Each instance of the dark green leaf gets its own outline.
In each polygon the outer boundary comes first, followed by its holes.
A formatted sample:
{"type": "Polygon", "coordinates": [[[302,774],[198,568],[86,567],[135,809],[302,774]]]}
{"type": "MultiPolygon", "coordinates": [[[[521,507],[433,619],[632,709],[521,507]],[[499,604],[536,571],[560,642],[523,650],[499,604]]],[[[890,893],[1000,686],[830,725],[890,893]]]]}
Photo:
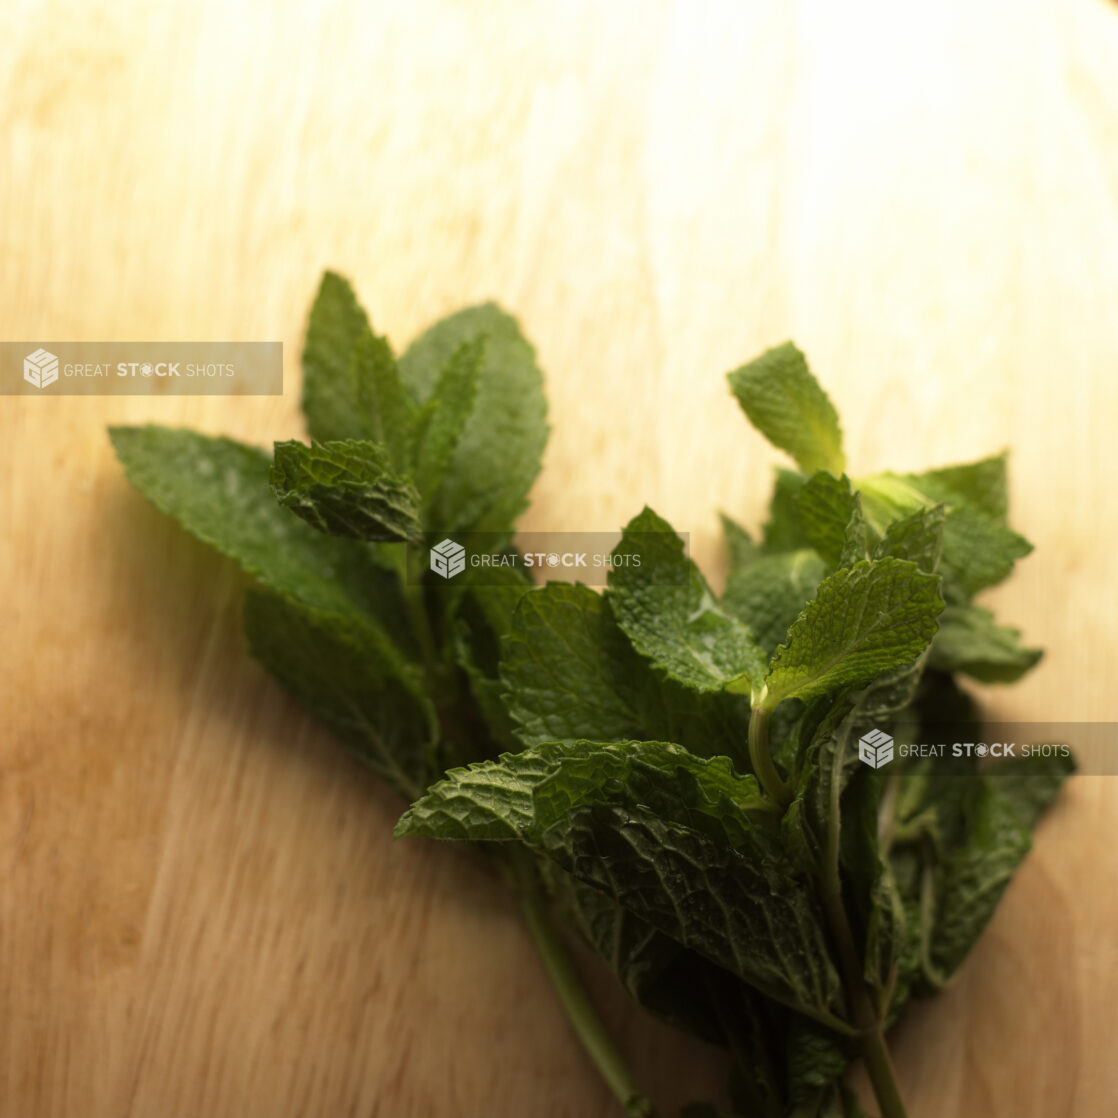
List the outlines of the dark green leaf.
{"type": "Polygon", "coordinates": [[[303,407],[311,437],[320,441],[374,438],[378,435],[371,427],[360,384],[363,362],[376,347],[376,341],[386,350],[388,345],[379,338],[371,345],[367,341],[364,359],[358,360],[358,342],[364,335],[371,335],[368,319],[347,280],[339,275],[329,271],[324,274],[310,314],[302,357],[304,370],[303,407]]]}
{"type": "Polygon", "coordinates": [[[254,656],[350,749],[408,799],[414,798],[439,770],[432,764],[435,715],[427,699],[404,687],[380,666],[384,652],[364,625],[349,617],[326,613],[289,602],[267,592],[250,590],[245,597],[244,620],[249,646],[254,656]]]}
{"type": "Polygon", "coordinates": [[[728,970],[773,999],[823,1021],[840,1025],[843,1011],[841,985],[829,953],[813,888],[780,853],[778,845],[760,828],[749,832],[749,846],[725,847],[701,833],[667,821],[642,808],[601,806],[579,809],[544,834],[544,850],[572,874],[610,896],[679,943],[728,970]]]}
{"type": "Polygon", "coordinates": [[[748,694],[753,682],[763,674],[768,661],[748,627],[722,609],[694,562],[685,556],[683,541],[662,518],[647,508],[627,525],[621,541],[614,550],[608,599],[616,621],[638,651],[673,680],[701,692],[728,689],[748,694]]]}
{"type": "Polygon", "coordinates": [[[748,708],[743,697],[725,694],[700,694],[659,676],[634,650],[617,625],[601,595],[584,586],[553,583],[522,598],[501,656],[501,675],[506,687],[506,701],[521,740],[529,745],[549,741],[571,741],[593,735],[600,740],[647,739],[677,741],[696,753],[738,756],[745,748],[748,708]]]}
{"type": "Polygon", "coordinates": [[[619,743],[577,741],[569,744],[552,743],[449,772],[444,780],[432,786],[399,822],[397,833],[439,838],[466,838],[484,840],[512,837],[538,847],[545,832],[579,810],[590,805],[625,803],[644,806],[664,818],[731,845],[745,844],[758,825],[770,823],[771,806],[761,797],[755,777],[735,773],[727,758],[701,758],[672,743],[634,741],[619,743]]]}
{"type": "Polygon", "coordinates": [[[816,592],[820,582],[827,573],[827,566],[814,550],[804,549],[762,556],[751,564],[731,570],[722,601],[723,609],[742,620],[750,629],[767,655],[772,656],[780,644],[786,639],[789,627],[816,592]]]}
{"type": "Polygon", "coordinates": [[[746,530],[723,512],[720,519],[728,561],[729,570],[733,572],[753,562],[759,556],[759,550],[746,530]]]}
{"type": "Polygon", "coordinates": [[[416,422],[416,481],[428,507],[433,506],[445,479],[446,472],[474,407],[478,389],[478,381],[485,350],[485,337],[481,336],[462,343],[451,355],[439,378],[434,393],[418,414],[416,422]]]}
{"type": "Polygon", "coordinates": [[[845,475],[837,478],[826,471],[819,471],[811,476],[799,491],[797,498],[801,524],[813,548],[833,568],[866,559],[866,526],[858,495],[852,492],[849,480],[845,475]],[[844,553],[851,559],[851,563],[842,564],[844,553]]]}
{"type": "Polygon", "coordinates": [[[274,503],[269,483],[270,461],[264,452],[226,438],[211,438],[191,431],[154,426],[114,428],[109,433],[130,482],[159,510],[177,519],[188,531],[238,563],[247,572],[278,593],[319,610],[346,615],[355,609],[354,596],[346,581],[347,570],[362,560],[357,544],[325,537],[274,503]]]}
{"type": "Polygon", "coordinates": [[[418,539],[421,534],[419,496],[410,480],[392,471],[388,450],[376,443],[348,440],[307,445],[294,441],[275,443],[275,458],[270,477],[272,489],[280,505],[288,509],[320,531],[330,535],[375,541],[401,541],[418,539]]]}
{"type": "Polygon", "coordinates": [[[943,548],[945,510],[941,504],[922,508],[891,523],[886,530],[884,536],[874,549],[873,558],[891,556],[915,562],[921,570],[931,574],[937,569],[943,548]]]}
{"type": "Polygon", "coordinates": [[[1043,655],[1041,650],[1027,648],[1021,644],[1019,630],[996,624],[993,614],[988,610],[974,605],[950,605],[943,610],[929,656],[929,666],[945,671],[960,671],[986,683],[1011,682],[1019,678],[1036,665],[1043,655]]]}
{"type": "Polygon", "coordinates": [[[458,312],[429,328],[399,359],[400,372],[415,400],[429,401],[450,358],[463,343],[486,337],[486,350],[478,381],[476,402],[457,443],[429,521],[443,531],[466,530],[508,532],[526,504],[528,492],[538,472],[548,431],[542,377],[531,345],[523,338],[515,319],[491,303],[458,312]]]}

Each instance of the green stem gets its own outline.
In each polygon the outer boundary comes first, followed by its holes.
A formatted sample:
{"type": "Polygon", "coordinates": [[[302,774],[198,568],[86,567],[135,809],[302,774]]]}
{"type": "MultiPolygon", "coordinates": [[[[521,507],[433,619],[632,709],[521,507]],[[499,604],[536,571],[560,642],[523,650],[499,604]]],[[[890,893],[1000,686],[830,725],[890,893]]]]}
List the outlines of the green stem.
{"type": "Polygon", "coordinates": [[[837,953],[841,974],[858,1034],[859,1051],[866,1066],[883,1118],[907,1118],[883,1034],[880,1020],[864,977],[859,953],[843,900],[839,860],[841,793],[841,780],[846,744],[845,733],[834,751],[831,779],[829,820],[819,864],[820,889],[824,912],[837,953]]]}
{"type": "Polygon", "coordinates": [[[515,882],[525,920],[545,969],[574,1031],[604,1080],[630,1118],[652,1118],[651,1104],[636,1084],[629,1069],[594,1007],[567,951],[550,919],[540,894],[532,867],[522,850],[516,850],[510,859],[515,882]]]}
{"type": "Polygon", "coordinates": [[[755,705],[751,712],[748,734],[748,746],[750,759],[754,772],[767,795],[782,809],[786,808],[792,799],[792,791],[778,773],[771,755],[769,737],[770,712],[755,705]]]}

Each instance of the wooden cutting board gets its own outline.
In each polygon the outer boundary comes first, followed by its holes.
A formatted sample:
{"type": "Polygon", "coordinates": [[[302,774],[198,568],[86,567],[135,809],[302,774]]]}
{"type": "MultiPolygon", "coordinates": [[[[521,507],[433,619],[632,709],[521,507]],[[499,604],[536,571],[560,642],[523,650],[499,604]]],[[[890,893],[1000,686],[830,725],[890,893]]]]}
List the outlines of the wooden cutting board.
{"type": "MultiPolygon", "coordinates": [[[[11,339],[282,339],[287,390],[281,399],[4,398],[0,412],[0,1115],[17,1117],[608,1116],[617,1113],[565,1026],[507,897],[467,853],[389,837],[401,804],[341,754],[247,657],[238,628],[238,577],[127,489],[104,436],[108,422],[167,421],[262,442],[300,434],[298,352],[307,304],[324,265],[352,275],[377,324],[400,346],[435,316],[491,296],[518,314],[547,372],[553,434],[526,527],[615,529],[646,501],[692,536],[694,553],[718,580],[717,509],[758,525],[774,457],[728,400],[724,371],[790,335],[805,349],[842,412],[853,469],[922,467],[1012,447],[1014,521],[1039,547],[991,601],[1049,655],[1025,684],[987,697],[1010,718],[1115,721],[1118,348],[1118,9],[1097,0],[900,5],[591,3],[139,3],[110,6],[31,2],[0,13],[0,337],[11,339]]],[[[1040,829],[1036,848],[954,988],[908,1015],[896,1036],[897,1065],[912,1116],[1098,1117],[1118,1112],[1113,1030],[1118,992],[1118,783],[1094,776],[1077,779],[1040,829]]],[[[600,982],[603,1010],[664,1113],[719,1081],[718,1055],[645,1020],[600,982]]]]}

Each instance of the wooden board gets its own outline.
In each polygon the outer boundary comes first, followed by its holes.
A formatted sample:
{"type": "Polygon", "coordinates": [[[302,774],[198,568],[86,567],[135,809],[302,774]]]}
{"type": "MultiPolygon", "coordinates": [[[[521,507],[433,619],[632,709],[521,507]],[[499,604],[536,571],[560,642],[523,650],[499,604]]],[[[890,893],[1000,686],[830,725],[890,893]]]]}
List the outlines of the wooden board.
{"type": "MultiPolygon", "coordinates": [[[[351,274],[380,327],[399,343],[456,306],[493,296],[519,315],[547,370],[553,434],[526,526],[610,530],[647,501],[692,536],[696,556],[716,572],[719,507],[757,526],[774,457],[728,401],[723,373],[767,344],[795,336],[840,405],[854,470],[932,465],[1012,446],[1014,519],[1038,550],[991,600],[1050,653],[1029,681],[990,700],[1012,717],[1117,720],[1118,612],[1113,575],[1118,473],[1118,10],[1097,0],[888,5],[631,3],[171,4],[38,4],[6,6],[0,25],[0,338],[280,338],[288,387],[283,399],[7,398],[0,401],[0,714],[0,1114],[25,1117],[613,1115],[615,1111],[559,1015],[508,898],[466,854],[389,838],[400,804],[340,754],[247,658],[239,632],[237,577],[127,489],[104,436],[107,422],[170,421],[263,442],[299,434],[297,357],[306,305],[324,265],[351,274]]],[[[898,1071],[914,1117],[1103,1115],[1118,1111],[1113,1029],[1118,987],[1118,784],[1083,777],[1041,827],[1037,847],[954,989],[908,1015],[896,1038],[898,1071]]],[[[718,1080],[717,1056],[648,1022],[604,989],[605,1012],[664,1112],[718,1080]]]]}

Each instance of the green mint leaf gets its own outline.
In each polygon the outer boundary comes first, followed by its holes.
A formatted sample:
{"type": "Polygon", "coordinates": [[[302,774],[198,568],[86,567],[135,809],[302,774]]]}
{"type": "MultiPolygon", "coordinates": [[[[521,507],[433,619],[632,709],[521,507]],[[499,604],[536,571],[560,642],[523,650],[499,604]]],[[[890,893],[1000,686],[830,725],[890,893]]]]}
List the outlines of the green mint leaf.
{"type": "Polygon", "coordinates": [[[807,603],[815,594],[819,584],[829,571],[827,565],[813,549],[803,549],[770,555],[763,555],[749,565],[733,569],[730,573],[722,600],[722,608],[737,617],[748,626],[767,655],[771,657],[786,638],[790,626],[807,603]]]}
{"type": "Polygon", "coordinates": [[[375,631],[351,617],[314,610],[263,591],[249,590],[244,601],[244,628],[252,654],[346,746],[408,799],[414,798],[439,771],[431,762],[436,712],[420,689],[404,687],[398,678],[412,670],[375,631]]]}
{"type": "Polygon", "coordinates": [[[514,838],[539,847],[545,833],[582,807],[622,802],[647,807],[659,816],[705,833],[717,841],[736,845],[745,842],[758,824],[755,815],[767,818],[772,810],[761,795],[755,777],[736,774],[727,758],[701,758],[672,743],[631,741],[619,743],[578,741],[567,744],[553,743],[450,771],[444,780],[432,786],[399,821],[397,833],[439,838],[514,838]],[[497,827],[508,828],[504,834],[494,833],[497,827]]]}
{"type": "Polygon", "coordinates": [[[891,523],[886,530],[884,536],[874,549],[873,558],[881,558],[890,556],[915,562],[921,570],[931,574],[937,569],[943,549],[945,511],[943,505],[935,505],[928,508],[922,508],[891,523]]]}
{"type": "Polygon", "coordinates": [[[1073,757],[1058,755],[1047,756],[1031,755],[1006,758],[984,771],[984,776],[1011,805],[1022,825],[1031,830],[1035,827],[1041,815],[1055,799],[1066,778],[1076,770],[1073,757]]]}
{"type": "Polygon", "coordinates": [[[866,558],[867,540],[866,524],[858,494],[852,492],[850,482],[846,475],[837,478],[825,470],[812,475],[798,492],[797,500],[801,525],[813,547],[832,568],[850,565],[866,558]]]}
{"type": "Polygon", "coordinates": [[[948,510],[944,526],[944,542],[941,570],[944,576],[969,595],[1004,581],[1010,575],[1016,560],[1030,554],[1032,547],[1027,540],[1001,523],[969,507],[959,507],[948,510]]]}
{"type": "Polygon", "coordinates": [[[962,494],[953,493],[941,485],[926,486],[923,475],[881,474],[858,482],[868,520],[876,531],[883,533],[897,520],[907,517],[940,501],[933,493],[947,497],[940,568],[948,585],[948,597],[957,597],[953,590],[966,597],[1004,580],[1011,573],[1014,563],[1032,550],[1031,545],[999,519],[989,514],[985,509],[1002,507],[1003,501],[997,496],[985,502],[968,503],[962,494]]]}
{"type": "Polygon", "coordinates": [[[937,917],[931,943],[931,957],[938,973],[947,979],[955,972],[989,922],[1012,876],[1031,847],[1031,832],[1022,822],[1012,799],[997,789],[995,781],[984,781],[974,806],[968,813],[965,843],[952,852],[943,865],[937,917]]]}
{"type": "Polygon", "coordinates": [[[477,384],[476,401],[462,430],[428,520],[442,531],[468,530],[507,532],[527,504],[527,494],[540,468],[540,460],[548,433],[542,377],[532,347],[524,338],[515,319],[491,303],[458,312],[429,328],[399,359],[400,374],[414,399],[429,401],[450,359],[462,344],[486,337],[486,346],[477,384]]]}
{"type": "Polygon", "coordinates": [[[575,877],[591,885],[684,946],[734,974],[770,998],[826,1023],[842,1027],[843,1002],[841,983],[829,953],[820,910],[808,880],[800,876],[765,829],[755,828],[741,847],[723,846],[703,833],[666,820],[641,807],[603,805],[578,809],[543,834],[544,851],[575,877]]]}
{"type": "Polygon", "coordinates": [[[810,699],[845,687],[863,686],[883,673],[912,663],[930,642],[936,630],[936,619],[943,607],[936,577],[922,573],[914,563],[892,558],[870,560],[837,571],[822,582],[815,596],[790,628],[787,641],[776,652],[758,702],[767,710],[790,698],[810,699]]]}
{"type": "Polygon", "coordinates": [[[511,628],[502,648],[500,667],[508,710],[518,727],[517,736],[528,746],[550,741],[572,741],[592,735],[597,740],[647,739],[677,741],[695,753],[740,756],[744,748],[748,709],[742,696],[696,692],[659,675],[635,650],[617,625],[603,597],[586,586],[552,583],[523,597],[512,620],[511,628]]]}
{"type": "MultiPolygon", "coordinates": [[[[808,1018],[793,1013],[789,1020],[785,1041],[789,1102],[796,1108],[819,1098],[820,1093],[829,1089],[834,1080],[842,1076],[850,1060],[839,1037],[808,1018]]],[[[791,1113],[800,1114],[798,1109],[791,1113]]]]}
{"type": "Polygon", "coordinates": [[[774,487],[769,506],[769,517],[763,529],[763,549],[771,553],[801,549],[810,546],[810,540],[801,521],[798,499],[799,492],[807,480],[804,475],[792,470],[780,468],[775,472],[774,487]]]}
{"type": "Polygon", "coordinates": [[[352,440],[306,444],[295,441],[276,443],[270,483],[278,503],[327,535],[374,541],[405,541],[418,539],[422,533],[418,492],[410,480],[393,472],[387,449],[374,443],[352,440]]]}
{"type": "Polygon", "coordinates": [[[752,424],[774,445],[790,454],[806,474],[825,469],[838,476],[843,473],[845,463],[842,446],[842,434],[835,408],[810,371],[803,354],[790,342],[768,350],[755,360],[728,374],[731,388],[752,424]]]}
{"type": "Polygon", "coordinates": [[[759,556],[759,550],[747,531],[725,513],[720,513],[720,521],[730,570],[734,571],[751,563],[759,556]]]}
{"type": "Polygon", "coordinates": [[[944,609],[929,657],[929,665],[942,671],[959,671],[985,683],[1010,682],[1017,680],[1038,663],[1043,654],[1041,650],[1028,648],[1021,644],[1019,630],[997,624],[989,610],[973,605],[949,605],[944,609]]]}
{"type": "Polygon", "coordinates": [[[676,1028],[692,1033],[712,1043],[718,1043],[722,1038],[709,1006],[703,981],[707,963],[621,906],[612,898],[575,879],[553,862],[541,862],[551,892],[566,919],[592,945],[636,1002],[676,1028]]]}
{"type": "Polygon", "coordinates": [[[304,370],[303,407],[311,437],[320,441],[373,437],[359,387],[359,365],[354,356],[361,336],[371,333],[367,316],[346,279],[328,270],[323,276],[310,313],[302,357],[304,370]]]}
{"type": "Polygon", "coordinates": [[[439,378],[434,393],[417,415],[415,430],[416,459],[415,479],[429,506],[433,505],[476,400],[480,370],[485,350],[485,340],[483,336],[462,343],[451,355],[439,378]]]}
{"type": "Polygon", "coordinates": [[[390,464],[397,473],[406,474],[412,472],[414,453],[413,437],[417,410],[403,383],[391,348],[385,339],[366,329],[358,337],[351,361],[350,379],[356,386],[357,415],[366,438],[387,448],[390,464]]]}
{"type": "Polygon", "coordinates": [[[242,569],[279,594],[325,612],[348,614],[356,605],[345,575],[361,558],[352,542],[329,539],[278,506],[270,494],[270,458],[262,451],[227,438],[204,436],[191,431],[150,425],[142,427],[114,427],[109,434],[129,481],[159,510],[177,519],[188,531],[238,563],[242,569]]]}
{"type": "Polygon", "coordinates": [[[521,599],[532,587],[522,569],[514,567],[495,567],[484,572],[484,582],[479,582],[481,575],[473,568],[469,568],[461,587],[465,590],[454,607],[450,623],[454,657],[468,677],[472,694],[496,742],[507,749],[519,748],[515,724],[508,712],[503,697],[504,685],[499,675],[500,642],[511,632],[514,613],[521,599]]]}
{"type": "Polygon", "coordinates": [[[951,505],[966,505],[1003,524],[1008,514],[1008,488],[1007,465],[1008,452],[1004,451],[997,455],[969,463],[936,469],[920,473],[902,475],[929,500],[951,505]]]}
{"type": "Polygon", "coordinates": [[[741,621],[722,610],[695,563],[684,555],[684,542],[665,520],[647,508],[627,524],[621,541],[614,550],[607,597],[615,618],[636,649],[671,679],[701,692],[728,689],[747,694],[755,681],[763,675],[768,661],[752,633],[741,621]]]}

